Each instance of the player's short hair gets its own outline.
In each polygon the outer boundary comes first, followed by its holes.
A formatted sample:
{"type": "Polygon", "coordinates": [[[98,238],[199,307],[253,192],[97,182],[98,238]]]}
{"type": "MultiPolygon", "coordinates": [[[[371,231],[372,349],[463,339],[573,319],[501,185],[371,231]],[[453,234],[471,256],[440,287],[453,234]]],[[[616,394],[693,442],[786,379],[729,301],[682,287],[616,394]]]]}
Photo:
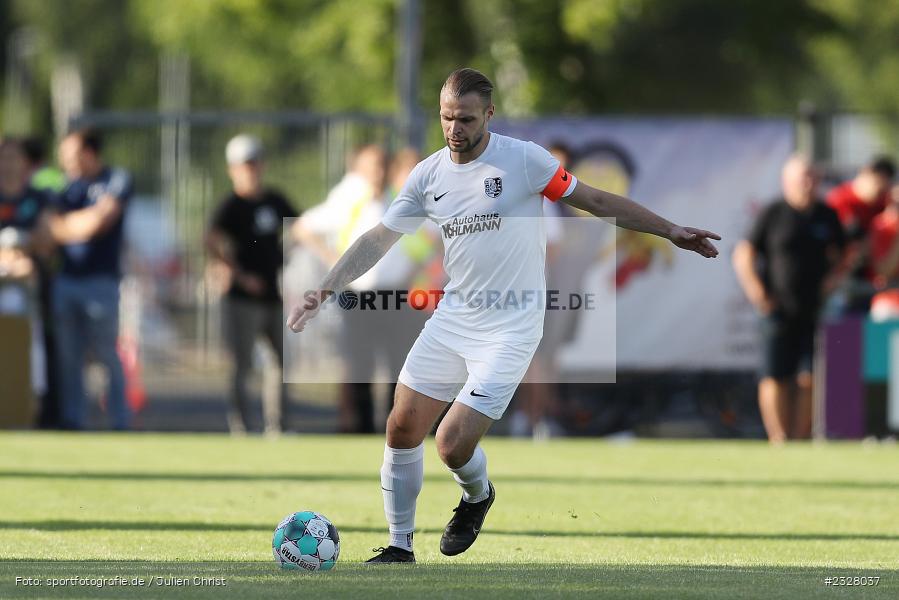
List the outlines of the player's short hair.
{"type": "Polygon", "coordinates": [[[481,72],[471,68],[462,68],[454,71],[448,76],[442,88],[441,94],[448,92],[457,98],[459,98],[471,92],[477,93],[484,103],[485,107],[490,105],[492,101],[493,83],[481,72]]]}
{"type": "Polygon", "coordinates": [[[103,138],[101,133],[96,128],[88,127],[71,131],[67,137],[74,137],[79,140],[83,148],[89,149],[95,154],[100,156],[103,146],[103,138]]]}
{"type": "Polygon", "coordinates": [[[868,169],[874,173],[885,176],[889,179],[893,179],[896,174],[896,165],[894,161],[891,157],[884,155],[874,158],[868,165],[868,169]]]}

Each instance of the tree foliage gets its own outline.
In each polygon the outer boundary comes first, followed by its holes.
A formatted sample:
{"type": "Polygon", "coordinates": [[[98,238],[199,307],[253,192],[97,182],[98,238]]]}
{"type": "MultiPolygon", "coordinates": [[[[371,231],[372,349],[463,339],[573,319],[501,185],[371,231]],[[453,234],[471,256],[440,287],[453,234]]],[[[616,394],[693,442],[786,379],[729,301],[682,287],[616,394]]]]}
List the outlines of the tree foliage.
{"type": "MultiPolygon", "coordinates": [[[[895,111],[899,86],[899,0],[728,0],[423,0],[420,103],[428,115],[436,103],[437,91],[447,73],[462,64],[484,69],[497,81],[497,104],[501,114],[515,116],[549,113],[645,112],[792,113],[802,98],[826,107],[895,111]]],[[[184,52],[191,60],[191,102],[195,108],[353,110],[388,112],[397,108],[395,83],[397,0],[44,0],[2,0],[3,32],[30,25],[41,32],[42,54],[39,71],[45,83],[51,66],[64,53],[77,56],[84,72],[90,108],[154,108],[158,98],[158,63],[161,53],[184,52]]],[[[47,83],[38,88],[37,100],[49,111],[47,83]]]]}

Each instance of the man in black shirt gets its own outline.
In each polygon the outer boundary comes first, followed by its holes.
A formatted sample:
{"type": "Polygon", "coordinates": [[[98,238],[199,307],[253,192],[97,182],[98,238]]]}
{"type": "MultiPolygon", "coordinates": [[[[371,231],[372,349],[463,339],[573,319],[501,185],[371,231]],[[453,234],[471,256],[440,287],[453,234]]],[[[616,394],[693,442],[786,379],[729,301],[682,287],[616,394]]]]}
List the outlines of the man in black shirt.
{"type": "Polygon", "coordinates": [[[223,201],[214,214],[206,242],[210,254],[227,266],[230,274],[230,286],[223,302],[223,315],[226,340],[234,362],[228,422],[231,433],[245,433],[248,422],[248,405],[247,382],[252,366],[252,353],[256,338],[261,335],[267,339],[275,355],[275,360],[269,360],[264,379],[263,406],[266,434],[281,433],[286,399],[286,390],[282,376],[283,352],[283,326],[282,303],[278,280],[283,259],[281,241],[282,218],[296,217],[297,213],[280,193],[262,185],[262,145],[256,137],[238,134],[226,146],[226,156],[233,190],[223,201]]]}
{"type": "Polygon", "coordinates": [[[764,364],[759,389],[759,401],[762,418],[770,441],[778,444],[788,438],[810,438],[812,417],[812,364],[813,342],[819,313],[827,290],[833,288],[835,271],[844,243],[844,234],[836,212],[816,197],[817,176],[810,162],[804,157],[794,156],[784,166],[782,176],[783,197],[770,205],[760,214],[747,239],[737,245],[733,259],[739,281],[747,297],[764,318],[763,331],[764,364]],[[790,402],[795,383],[797,394],[794,402],[790,402]]]}

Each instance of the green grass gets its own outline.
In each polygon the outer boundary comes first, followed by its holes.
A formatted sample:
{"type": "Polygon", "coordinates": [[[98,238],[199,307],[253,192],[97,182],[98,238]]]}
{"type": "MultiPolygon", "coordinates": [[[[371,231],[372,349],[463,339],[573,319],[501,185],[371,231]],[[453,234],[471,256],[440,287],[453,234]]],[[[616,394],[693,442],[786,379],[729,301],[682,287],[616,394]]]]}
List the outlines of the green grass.
{"type": "Polygon", "coordinates": [[[299,436],[276,440],[211,436],[13,433],[0,435],[0,598],[154,598],[158,597],[265,598],[316,593],[328,597],[471,597],[471,589],[487,593],[489,598],[567,596],[626,598],[803,598],[899,596],[899,451],[896,447],[849,444],[807,444],[776,448],[755,442],[656,442],[614,443],[584,440],[541,443],[490,438],[484,444],[498,497],[475,547],[452,560],[438,553],[439,536],[460,491],[438,459],[430,439],[426,444],[425,485],[418,504],[415,566],[367,567],[358,564],[386,540],[378,476],[384,440],[376,437],[299,436]],[[341,557],[333,572],[313,574],[280,571],[271,559],[270,541],[273,528],[286,513],[307,508],[327,514],[342,532],[341,557]],[[145,588],[35,587],[15,586],[16,577],[224,577],[226,587],[165,587],[152,584],[145,588]],[[826,587],[825,576],[880,576],[877,587],[826,587]]]}

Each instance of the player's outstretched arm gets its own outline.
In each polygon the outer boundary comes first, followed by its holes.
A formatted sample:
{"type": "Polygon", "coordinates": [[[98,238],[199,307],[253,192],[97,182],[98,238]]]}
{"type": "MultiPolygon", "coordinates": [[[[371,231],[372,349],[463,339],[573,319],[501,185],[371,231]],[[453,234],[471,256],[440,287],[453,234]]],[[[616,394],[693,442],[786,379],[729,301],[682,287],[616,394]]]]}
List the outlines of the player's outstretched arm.
{"type": "Polygon", "coordinates": [[[591,187],[579,181],[572,193],[561,200],[574,207],[588,212],[598,217],[608,220],[614,219],[614,224],[620,227],[659,236],[668,239],[678,247],[695,252],[707,258],[712,258],[718,256],[718,251],[710,240],[720,240],[720,235],[705,230],[675,225],[641,205],[627,198],[591,187]]]}
{"type": "Polygon", "coordinates": [[[342,288],[367,272],[385,255],[390,248],[403,234],[379,224],[364,234],[344,253],[324,279],[318,291],[306,295],[303,300],[291,309],[286,325],[294,332],[302,331],[309,320],[314,317],[323,301],[337,290],[342,288]]]}

